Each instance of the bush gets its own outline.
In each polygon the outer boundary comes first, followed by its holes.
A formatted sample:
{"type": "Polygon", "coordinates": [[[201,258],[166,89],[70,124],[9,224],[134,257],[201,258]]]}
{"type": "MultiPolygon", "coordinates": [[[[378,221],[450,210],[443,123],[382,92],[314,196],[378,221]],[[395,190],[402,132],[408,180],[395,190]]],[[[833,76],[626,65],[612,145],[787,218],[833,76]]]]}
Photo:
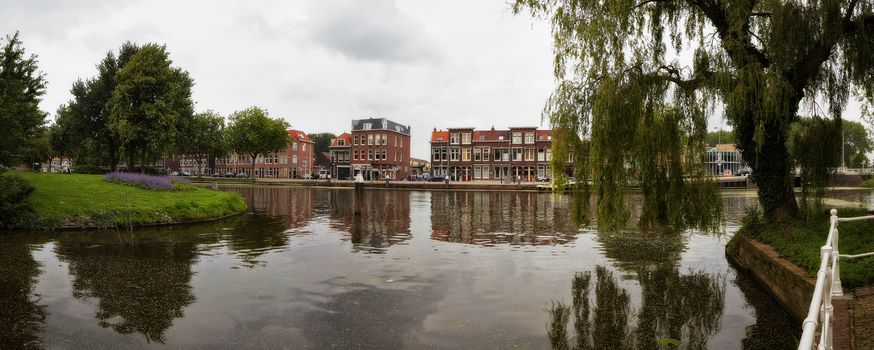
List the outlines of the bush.
{"type": "Polygon", "coordinates": [[[105,175],[104,180],[111,182],[119,183],[136,186],[146,189],[153,190],[173,190],[173,185],[169,178],[165,176],[157,176],[133,173],[114,172],[105,175]]]}
{"type": "Polygon", "coordinates": [[[25,222],[31,219],[33,214],[33,209],[30,204],[26,202],[27,197],[34,191],[34,188],[28,184],[25,180],[18,176],[2,175],[0,178],[0,228],[6,228],[19,227],[25,222]]]}
{"type": "Polygon", "coordinates": [[[109,172],[108,168],[95,165],[90,165],[84,164],[86,165],[73,165],[72,169],[74,173],[83,174],[105,174],[109,172]]]}

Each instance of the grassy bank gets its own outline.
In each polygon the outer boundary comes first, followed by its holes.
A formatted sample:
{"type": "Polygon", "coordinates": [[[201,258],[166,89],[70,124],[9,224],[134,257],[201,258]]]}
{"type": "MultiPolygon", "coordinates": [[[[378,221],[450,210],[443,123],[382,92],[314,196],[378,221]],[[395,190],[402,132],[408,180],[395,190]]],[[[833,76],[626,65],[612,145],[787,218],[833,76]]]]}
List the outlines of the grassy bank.
{"type": "MultiPolygon", "coordinates": [[[[767,224],[747,218],[742,229],[738,233],[770,245],[784,258],[805,269],[811,277],[815,277],[820,264],[820,248],[824,244],[828,234],[829,224],[829,215],[824,212],[809,219],[797,221],[791,224],[767,224]]],[[[839,250],[841,254],[857,254],[874,251],[874,221],[843,222],[839,224],[839,250]]],[[[858,287],[874,285],[874,256],[852,260],[842,259],[840,267],[842,285],[847,291],[858,287]]],[[[867,215],[865,211],[860,209],[838,209],[838,216],[843,217],[849,217],[867,215]]]]}
{"type": "Polygon", "coordinates": [[[102,227],[169,223],[203,220],[241,212],[247,208],[244,200],[237,194],[211,190],[190,186],[186,191],[168,191],[148,190],[129,185],[106,182],[101,175],[60,174],[40,173],[10,173],[22,177],[36,189],[27,200],[33,207],[37,217],[33,225],[37,228],[45,228],[98,226],[102,227]]]}

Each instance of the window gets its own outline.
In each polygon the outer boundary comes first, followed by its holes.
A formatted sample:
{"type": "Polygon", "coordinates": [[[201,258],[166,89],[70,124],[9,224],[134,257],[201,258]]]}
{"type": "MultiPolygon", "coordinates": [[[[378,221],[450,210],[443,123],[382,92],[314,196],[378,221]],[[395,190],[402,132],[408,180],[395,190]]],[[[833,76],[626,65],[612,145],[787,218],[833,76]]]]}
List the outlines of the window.
{"type": "Polygon", "coordinates": [[[435,148],[434,150],[433,148],[432,162],[438,161],[440,158],[440,150],[435,148]]]}
{"type": "Polygon", "coordinates": [[[471,133],[462,133],[462,144],[470,144],[471,142],[471,133]]]}
{"type": "Polygon", "coordinates": [[[544,161],[545,161],[545,153],[543,148],[538,148],[537,155],[537,161],[541,162],[544,161]]]}
{"type": "Polygon", "coordinates": [[[306,151],[306,143],[302,143],[301,145],[301,149],[302,151],[306,151]]]}
{"type": "Polygon", "coordinates": [[[533,144],[534,142],[534,132],[526,132],[525,135],[525,143],[528,144],[533,144]]]}
{"type": "Polygon", "coordinates": [[[527,161],[534,161],[535,159],[535,153],[533,148],[528,148],[524,149],[524,160],[527,161]]]}
{"type": "Polygon", "coordinates": [[[473,153],[473,160],[476,161],[481,161],[482,156],[481,158],[482,149],[478,148],[474,148],[473,153]]]}
{"type": "Polygon", "coordinates": [[[367,137],[367,144],[369,145],[373,145],[374,137],[374,135],[372,134],[368,134],[367,137]]]}
{"type": "Polygon", "coordinates": [[[453,148],[451,149],[450,150],[450,161],[458,161],[459,159],[459,149],[457,148],[453,148]]]}
{"type": "Polygon", "coordinates": [[[353,160],[358,160],[359,156],[358,155],[358,150],[354,150],[353,153],[353,160]]]}
{"type": "Polygon", "coordinates": [[[513,132],[512,135],[512,143],[515,144],[521,144],[522,142],[522,133],[520,132],[513,132]]]}
{"type": "Polygon", "coordinates": [[[485,161],[489,161],[490,155],[490,149],[486,147],[487,148],[483,148],[482,153],[482,160],[485,161]]]}
{"type": "Polygon", "coordinates": [[[343,139],[338,139],[337,141],[337,145],[340,146],[345,146],[345,140],[343,139]]]}
{"type": "Polygon", "coordinates": [[[292,145],[292,151],[297,151],[298,149],[298,144],[295,142],[293,142],[292,145]]]}
{"type": "Polygon", "coordinates": [[[382,155],[381,159],[383,160],[387,160],[387,152],[384,148],[382,151],[382,155]]]}
{"type": "Polygon", "coordinates": [[[373,156],[373,150],[368,150],[368,154],[367,158],[368,160],[372,160],[373,156]]]}
{"type": "Polygon", "coordinates": [[[384,134],[382,134],[381,143],[382,145],[386,145],[387,143],[387,136],[384,132],[384,134]]]}
{"type": "Polygon", "coordinates": [[[370,123],[364,123],[363,125],[363,129],[366,130],[370,130],[372,128],[372,124],[370,123]]]}
{"type": "Polygon", "coordinates": [[[451,133],[450,136],[450,144],[459,144],[459,134],[457,133],[451,133]]]}
{"type": "Polygon", "coordinates": [[[522,161],[522,149],[520,148],[513,148],[512,151],[512,157],[513,161],[522,161]]]}
{"type": "Polygon", "coordinates": [[[296,154],[292,156],[292,162],[293,164],[297,164],[298,162],[298,157],[296,154]]]}
{"type": "Polygon", "coordinates": [[[477,179],[481,179],[482,177],[482,168],[479,166],[474,166],[474,178],[477,179]]]}
{"type": "Polygon", "coordinates": [[[469,148],[465,148],[463,149],[462,150],[462,161],[470,161],[471,159],[471,149],[469,148]]]}
{"type": "Polygon", "coordinates": [[[549,148],[545,149],[545,161],[551,161],[551,150],[552,149],[549,148]]]}
{"type": "Polygon", "coordinates": [[[446,161],[449,159],[448,154],[448,149],[445,149],[445,148],[441,150],[441,160],[446,161]]]}
{"type": "Polygon", "coordinates": [[[353,138],[353,145],[359,145],[359,135],[354,135],[353,138]]]}

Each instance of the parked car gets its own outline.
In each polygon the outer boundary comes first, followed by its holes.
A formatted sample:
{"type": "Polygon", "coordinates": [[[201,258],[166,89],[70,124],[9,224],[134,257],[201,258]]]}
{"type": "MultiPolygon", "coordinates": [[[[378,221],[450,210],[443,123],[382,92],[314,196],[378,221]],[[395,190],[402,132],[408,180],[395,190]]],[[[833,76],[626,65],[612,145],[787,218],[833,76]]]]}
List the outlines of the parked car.
{"type": "Polygon", "coordinates": [[[751,174],[751,169],[749,168],[742,168],[738,170],[732,175],[737,176],[747,176],[751,174]]]}
{"type": "Polygon", "coordinates": [[[215,172],[210,175],[213,177],[222,177],[222,176],[219,172],[215,172]]]}
{"type": "Polygon", "coordinates": [[[181,176],[192,176],[192,174],[186,171],[182,171],[178,174],[181,176]]]}
{"type": "Polygon", "coordinates": [[[168,175],[173,176],[179,176],[180,174],[180,173],[176,171],[173,171],[168,175]]]}
{"type": "Polygon", "coordinates": [[[229,177],[231,178],[236,177],[237,174],[233,172],[226,172],[224,175],[224,177],[229,177]]]}
{"type": "Polygon", "coordinates": [[[237,176],[235,177],[240,178],[248,178],[248,176],[245,172],[241,172],[235,175],[237,176]]]}
{"type": "Polygon", "coordinates": [[[303,179],[311,179],[314,177],[310,174],[306,174],[300,177],[303,179]]]}
{"type": "Polygon", "coordinates": [[[549,176],[538,176],[536,179],[536,181],[541,182],[549,182],[551,180],[549,176]]]}
{"type": "Polygon", "coordinates": [[[433,176],[429,178],[428,181],[433,182],[443,182],[445,181],[445,177],[443,176],[433,176]]]}

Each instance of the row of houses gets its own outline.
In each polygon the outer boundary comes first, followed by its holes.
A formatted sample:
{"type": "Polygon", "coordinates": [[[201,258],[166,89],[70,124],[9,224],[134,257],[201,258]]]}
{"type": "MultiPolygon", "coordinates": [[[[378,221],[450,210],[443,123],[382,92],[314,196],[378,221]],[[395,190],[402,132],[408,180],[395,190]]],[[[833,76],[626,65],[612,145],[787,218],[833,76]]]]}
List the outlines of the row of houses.
{"type": "MultiPolygon", "coordinates": [[[[402,179],[427,173],[455,181],[491,180],[514,181],[535,181],[548,179],[551,174],[550,165],[552,158],[552,131],[529,127],[511,127],[503,130],[466,128],[433,129],[430,138],[430,160],[411,158],[411,127],[385,118],[352,119],[349,131],[342,133],[332,140],[328,152],[316,152],[315,143],[304,131],[288,129],[289,143],[285,150],[258,156],[253,160],[250,154],[232,153],[219,158],[202,155],[182,155],[165,158],[155,165],[169,173],[180,172],[195,175],[244,176],[254,178],[319,178],[351,179],[360,174],[367,180],[402,179]]],[[[713,175],[732,174],[745,166],[739,152],[729,143],[707,148],[707,165],[713,175]]],[[[68,160],[56,162],[55,171],[70,167],[72,163],[68,160]]],[[[572,154],[565,168],[569,173],[574,159],[572,154]]]]}

